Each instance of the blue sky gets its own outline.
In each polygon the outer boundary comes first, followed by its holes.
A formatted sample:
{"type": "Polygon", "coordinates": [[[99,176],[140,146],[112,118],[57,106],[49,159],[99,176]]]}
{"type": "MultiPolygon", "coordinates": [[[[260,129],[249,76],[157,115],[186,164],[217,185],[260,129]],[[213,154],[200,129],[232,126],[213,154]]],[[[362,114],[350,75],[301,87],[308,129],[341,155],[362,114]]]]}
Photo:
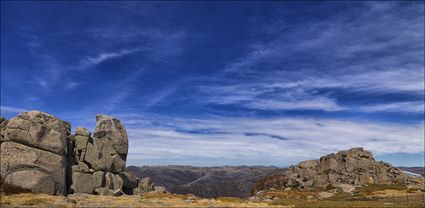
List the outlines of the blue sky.
{"type": "Polygon", "coordinates": [[[372,151],[378,160],[386,160],[397,165],[424,165],[424,2],[329,2],[71,2],[1,2],[1,114],[9,118],[20,112],[35,109],[50,113],[73,124],[73,129],[81,125],[94,129],[96,113],[111,114],[122,120],[127,127],[130,143],[128,163],[134,165],[184,164],[205,166],[220,165],[269,165],[286,166],[307,159],[356,146],[361,146],[372,151]]]}

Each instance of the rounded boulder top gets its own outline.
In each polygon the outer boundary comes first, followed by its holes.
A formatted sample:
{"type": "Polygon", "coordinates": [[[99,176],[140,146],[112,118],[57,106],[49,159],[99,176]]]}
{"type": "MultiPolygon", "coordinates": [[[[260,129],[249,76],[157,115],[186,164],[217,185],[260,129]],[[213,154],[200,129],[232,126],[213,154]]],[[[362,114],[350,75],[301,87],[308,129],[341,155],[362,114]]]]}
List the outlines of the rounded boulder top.
{"type": "Polygon", "coordinates": [[[39,111],[22,112],[17,116],[9,120],[4,131],[4,140],[12,141],[48,151],[61,155],[67,155],[66,139],[70,132],[70,124],[50,114],[39,111]]]}

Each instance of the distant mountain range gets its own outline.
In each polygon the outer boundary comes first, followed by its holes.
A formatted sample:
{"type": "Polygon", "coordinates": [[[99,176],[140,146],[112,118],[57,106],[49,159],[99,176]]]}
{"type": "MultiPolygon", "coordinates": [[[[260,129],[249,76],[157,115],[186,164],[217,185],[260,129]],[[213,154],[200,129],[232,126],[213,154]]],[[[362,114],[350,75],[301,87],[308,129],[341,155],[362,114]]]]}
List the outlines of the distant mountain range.
{"type": "MultiPolygon", "coordinates": [[[[131,171],[140,178],[149,177],[158,185],[166,187],[166,189],[172,193],[183,194],[188,194],[190,193],[201,197],[210,198],[222,196],[245,197],[250,196],[251,191],[257,180],[261,179],[267,176],[282,174],[287,169],[270,166],[232,166],[210,167],[178,166],[171,165],[169,166],[144,166],[140,167],[132,166],[127,167],[127,171],[131,171]]],[[[425,176],[425,171],[423,167],[400,167],[400,169],[425,176]]]]}
{"type": "Polygon", "coordinates": [[[418,174],[423,176],[424,178],[425,176],[425,167],[399,167],[399,169],[412,173],[418,174]]]}
{"type": "Polygon", "coordinates": [[[158,185],[163,186],[171,193],[186,194],[190,193],[198,196],[207,198],[223,196],[242,197],[249,197],[252,188],[257,180],[272,175],[281,174],[285,169],[276,167],[256,166],[232,166],[210,167],[176,166],[145,166],[139,167],[131,166],[126,168],[140,178],[149,177],[158,185]]]}

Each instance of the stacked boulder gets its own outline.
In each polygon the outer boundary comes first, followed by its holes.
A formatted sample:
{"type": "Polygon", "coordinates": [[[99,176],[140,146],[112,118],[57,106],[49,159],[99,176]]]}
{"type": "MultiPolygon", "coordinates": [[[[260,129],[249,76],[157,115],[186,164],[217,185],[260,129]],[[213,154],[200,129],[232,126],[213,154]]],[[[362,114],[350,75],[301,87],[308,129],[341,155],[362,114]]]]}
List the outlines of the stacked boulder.
{"type": "Polygon", "coordinates": [[[66,194],[66,190],[67,184],[66,175],[68,152],[67,136],[70,134],[70,124],[51,115],[37,111],[32,111],[23,113],[9,120],[1,118],[1,175],[2,189],[6,187],[31,191],[35,193],[45,193],[53,195],[66,194]]]}
{"type": "Polygon", "coordinates": [[[141,194],[152,191],[166,191],[161,187],[155,187],[148,177],[142,180],[125,171],[128,148],[128,138],[125,128],[119,120],[111,116],[101,115],[96,115],[96,127],[92,136],[87,128],[77,127],[74,134],[70,134],[70,124],[46,113],[35,111],[22,113],[9,120],[0,117],[1,139],[1,184],[2,188],[25,190],[35,193],[44,193],[54,195],[62,195],[72,193],[83,193],[104,195],[141,194]]]}
{"type": "Polygon", "coordinates": [[[87,128],[77,127],[74,135],[70,136],[73,151],[72,155],[73,159],[71,192],[80,193],[96,193],[104,195],[122,195],[123,181],[120,175],[124,173],[128,148],[128,139],[126,131],[120,121],[110,116],[100,115],[96,115],[96,128],[92,138],[87,128]]]}
{"type": "Polygon", "coordinates": [[[381,161],[377,162],[370,151],[363,150],[363,148],[354,148],[324,156],[317,160],[312,160],[304,161],[295,166],[291,166],[283,175],[269,177],[258,181],[254,188],[254,192],[274,188],[285,189],[283,188],[311,189],[331,187],[335,187],[344,192],[353,191],[355,186],[361,186],[371,184],[403,184],[407,185],[413,183],[422,183],[418,180],[407,176],[399,169],[387,163],[381,161]]]}

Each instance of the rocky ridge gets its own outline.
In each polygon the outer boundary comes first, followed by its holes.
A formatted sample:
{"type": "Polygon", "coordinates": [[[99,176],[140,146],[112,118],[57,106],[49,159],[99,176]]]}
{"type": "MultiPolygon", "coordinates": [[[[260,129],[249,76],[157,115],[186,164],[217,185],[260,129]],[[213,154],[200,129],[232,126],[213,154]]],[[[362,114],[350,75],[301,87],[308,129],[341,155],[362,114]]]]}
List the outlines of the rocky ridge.
{"type": "Polygon", "coordinates": [[[356,186],[364,186],[370,184],[402,184],[414,186],[423,186],[423,179],[408,176],[399,169],[386,162],[379,161],[375,161],[371,152],[360,148],[351,148],[353,149],[338,152],[321,157],[319,160],[310,160],[304,161],[294,166],[289,167],[284,174],[267,177],[258,181],[252,190],[254,194],[262,190],[279,189],[304,189],[308,190],[325,189],[332,187],[344,192],[350,192],[354,191],[356,186]]]}
{"type": "Polygon", "coordinates": [[[81,193],[105,195],[140,194],[153,191],[166,192],[163,187],[155,186],[150,178],[140,179],[133,174],[125,171],[128,148],[128,138],[125,128],[119,120],[113,117],[99,114],[96,117],[96,127],[92,136],[87,128],[77,127],[72,135],[70,124],[46,113],[38,111],[31,111],[22,113],[11,119],[0,118],[1,138],[1,179],[2,191],[11,190],[17,190],[35,193],[44,193],[52,195],[64,195],[72,193],[81,193]]]}

